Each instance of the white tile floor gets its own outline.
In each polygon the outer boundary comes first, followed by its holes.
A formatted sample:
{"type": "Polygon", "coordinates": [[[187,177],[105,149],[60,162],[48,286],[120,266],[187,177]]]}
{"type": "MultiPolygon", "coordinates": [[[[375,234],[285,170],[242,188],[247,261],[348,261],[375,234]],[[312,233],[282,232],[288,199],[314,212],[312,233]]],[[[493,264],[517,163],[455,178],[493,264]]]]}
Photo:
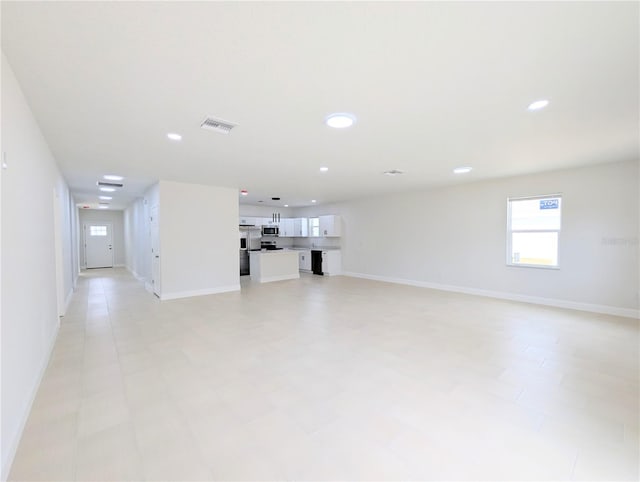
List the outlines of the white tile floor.
{"type": "Polygon", "coordinates": [[[638,480],[639,396],[639,329],[637,321],[342,277],[305,276],[298,280],[258,285],[243,280],[243,292],[160,302],[122,270],[95,270],[83,275],[68,314],[63,319],[53,355],[32,410],[10,474],[11,480],[422,480],[638,480]]]}

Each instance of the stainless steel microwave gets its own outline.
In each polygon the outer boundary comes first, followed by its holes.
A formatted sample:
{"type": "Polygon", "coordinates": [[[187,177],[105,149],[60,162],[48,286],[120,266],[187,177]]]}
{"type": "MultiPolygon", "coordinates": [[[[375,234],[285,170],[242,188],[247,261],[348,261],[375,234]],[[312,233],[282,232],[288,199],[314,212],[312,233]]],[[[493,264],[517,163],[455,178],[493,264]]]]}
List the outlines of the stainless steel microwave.
{"type": "Polygon", "coordinates": [[[262,228],[262,236],[279,236],[279,228],[280,227],[276,226],[263,225],[262,228]]]}

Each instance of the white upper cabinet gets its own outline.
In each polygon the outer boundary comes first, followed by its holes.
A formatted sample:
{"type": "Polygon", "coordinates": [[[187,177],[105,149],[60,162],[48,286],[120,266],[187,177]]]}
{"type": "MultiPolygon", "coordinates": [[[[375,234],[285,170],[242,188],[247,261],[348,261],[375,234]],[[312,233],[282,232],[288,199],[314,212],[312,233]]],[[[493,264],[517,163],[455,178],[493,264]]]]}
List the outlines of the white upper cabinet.
{"type": "Polygon", "coordinates": [[[263,220],[262,224],[264,225],[275,226],[279,226],[283,222],[285,218],[281,217],[279,213],[275,213],[271,215],[271,216],[263,218],[263,220]]]}
{"type": "Polygon", "coordinates": [[[305,218],[281,218],[279,226],[280,230],[279,235],[281,237],[308,237],[308,220],[305,218]]]}
{"type": "Polygon", "coordinates": [[[279,225],[279,237],[294,237],[295,235],[294,223],[294,219],[290,218],[281,218],[279,225]]]}
{"type": "Polygon", "coordinates": [[[327,215],[323,216],[319,216],[320,236],[329,237],[337,237],[341,236],[341,216],[337,215],[327,215]]]}
{"type": "Polygon", "coordinates": [[[292,218],[293,223],[293,227],[294,237],[308,237],[308,218],[292,218]]]}
{"type": "MultiPolygon", "coordinates": [[[[239,225],[253,225],[257,227],[265,226],[279,226],[280,230],[279,236],[284,237],[310,237],[309,226],[309,218],[288,218],[280,217],[278,221],[277,216],[263,217],[239,216],[239,225]]],[[[340,222],[334,219],[340,216],[324,216],[319,219],[327,218],[325,230],[331,234],[323,234],[325,231],[320,230],[320,236],[340,236],[340,229],[339,231],[340,222]],[[337,224],[338,230],[334,229],[337,224]]],[[[322,220],[320,225],[322,229],[322,220]]]]}
{"type": "Polygon", "coordinates": [[[260,226],[264,223],[262,223],[262,218],[260,217],[240,216],[239,221],[239,225],[249,225],[260,226]]]}

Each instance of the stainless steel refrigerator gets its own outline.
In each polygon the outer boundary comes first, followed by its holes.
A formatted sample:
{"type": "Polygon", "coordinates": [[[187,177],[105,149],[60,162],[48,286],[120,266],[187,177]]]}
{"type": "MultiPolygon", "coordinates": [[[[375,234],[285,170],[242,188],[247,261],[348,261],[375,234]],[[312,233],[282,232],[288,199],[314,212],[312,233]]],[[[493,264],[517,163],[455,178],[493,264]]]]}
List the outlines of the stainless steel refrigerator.
{"type": "Polygon", "coordinates": [[[241,276],[250,274],[250,270],[249,251],[254,250],[261,250],[261,229],[256,227],[246,227],[242,226],[239,228],[240,244],[239,256],[240,258],[240,274],[241,276]]]}

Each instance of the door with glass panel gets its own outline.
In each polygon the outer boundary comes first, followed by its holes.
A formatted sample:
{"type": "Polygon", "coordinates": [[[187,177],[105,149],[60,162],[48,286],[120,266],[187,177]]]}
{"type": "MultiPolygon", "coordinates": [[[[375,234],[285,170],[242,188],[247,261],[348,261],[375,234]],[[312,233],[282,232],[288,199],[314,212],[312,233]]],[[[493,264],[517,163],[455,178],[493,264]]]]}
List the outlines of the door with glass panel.
{"type": "Polygon", "coordinates": [[[85,238],[85,264],[87,269],[94,268],[98,268],[113,267],[112,225],[109,223],[91,223],[84,226],[85,238]]]}

